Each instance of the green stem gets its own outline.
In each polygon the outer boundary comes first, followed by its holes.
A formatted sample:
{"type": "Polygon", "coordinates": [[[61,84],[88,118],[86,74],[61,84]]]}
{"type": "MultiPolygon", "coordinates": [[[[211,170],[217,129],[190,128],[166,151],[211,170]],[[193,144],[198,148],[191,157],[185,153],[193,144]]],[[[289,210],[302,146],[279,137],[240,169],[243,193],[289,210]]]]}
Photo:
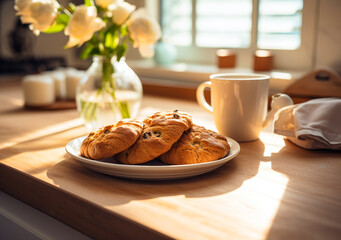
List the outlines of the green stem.
{"type": "Polygon", "coordinates": [[[111,58],[107,57],[104,56],[102,61],[102,72],[103,74],[102,85],[106,91],[110,94],[112,98],[114,103],[117,103],[117,105],[120,111],[122,118],[130,118],[130,114],[129,109],[127,102],[118,101],[118,100],[115,93],[116,89],[116,84],[115,79],[112,79],[112,78],[114,74],[115,70],[112,64],[111,63],[111,58]]]}
{"type": "MultiPolygon", "coordinates": [[[[81,114],[86,122],[94,121],[97,119],[98,109],[98,103],[96,102],[84,101],[86,102],[81,102],[81,114]]],[[[101,93],[102,89],[98,89],[96,93],[96,97],[95,100],[101,93]]]]}

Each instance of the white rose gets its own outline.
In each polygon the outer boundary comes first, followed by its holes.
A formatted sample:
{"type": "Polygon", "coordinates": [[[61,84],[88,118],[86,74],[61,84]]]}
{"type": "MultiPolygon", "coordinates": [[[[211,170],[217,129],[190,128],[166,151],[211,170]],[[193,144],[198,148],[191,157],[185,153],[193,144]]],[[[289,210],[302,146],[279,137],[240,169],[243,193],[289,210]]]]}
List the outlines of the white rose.
{"type": "Polygon", "coordinates": [[[47,30],[54,22],[57,16],[57,9],[58,5],[55,0],[33,0],[35,1],[27,0],[16,0],[15,5],[15,9],[18,11],[16,15],[20,15],[21,21],[26,24],[30,24],[30,28],[34,33],[35,35],[39,35],[41,31],[47,30]]]}
{"type": "Polygon", "coordinates": [[[76,9],[67,26],[65,29],[65,34],[69,36],[69,40],[66,46],[68,48],[72,47],[76,45],[81,46],[85,42],[91,39],[94,33],[95,32],[105,27],[105,24],[101,18],[97,17],[97,12],[96,7],[92,6],[88,7],[84,6],[86,5],[76,6],[76,9]]]}
{"type": "Polygon", "coordinates": [[[148,15],[145,9],[139,9],[131,15],[131,17],[128,22],[128,28],[130,36],[134,42],[133,46],[139,48],[140,54],[144,57],[152,57],[154,54],[154,50],[153,46],[157,40],[161,38],[161,30],[159,25],[157,21],[153,18],[148,15]]]}
{"type": "Polygon", "coordinates": [[[135,11],[136,7],[136,6],[126,2],[120,1],[122,2],[118,2],[115,4],[110,5],[108,8],[112,15],[112,21],[118,25],[120,25],[126,21],[131,13],[135,11]]]}
{"type": "Polygon", "coordinates": [[[130,15],[136,8],[136,6],[131,4],[127,2],[122,1],[120,2],[115,3],[117,4],[113,4],[108,7],[109,10],[112,14],[113,15],[112,19],[115,24],[120,25],[127,20],[130,15]]]}
{"type": "Polygon", "coordinates": [[[102,7],[103,8],[108,8],[108,6],[119,2],[122,2],[122,0],[95,0],[95,4],[98,6],[102,7]]]}
{"type": "Polygon", "coordinates": [[[16,11],[17,9],[17,15],[29,14],[27,13],[29,13],[29,7],[32,2],[32,0],[15,0],[15,5],[14,7],[16,11]]]}

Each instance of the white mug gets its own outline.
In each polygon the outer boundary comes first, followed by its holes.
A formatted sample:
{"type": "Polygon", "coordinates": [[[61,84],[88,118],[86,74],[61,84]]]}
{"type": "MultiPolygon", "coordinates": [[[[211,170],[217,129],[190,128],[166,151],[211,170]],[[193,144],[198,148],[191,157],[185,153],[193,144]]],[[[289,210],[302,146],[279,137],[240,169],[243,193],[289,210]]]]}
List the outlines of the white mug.
{"type": "Polygon", "coordinates": [[[256,140],[264,126],[270,121],[276,111],[283,107],[293,104],[291,98],[284,94],[277,94],[273,96],[273,100],[271,104],[272,110],[267,116],[269,85],[270,78],[268,75],[256,74],[232,74],[225,73],[221,74],[214,74],[210,76],[210,80],[201,84],[197,89],[197,101],[202,108],[213,114],[216,127],[220,133],[235,140],[240,142],[256,140]],[[204,95],[204,88],[211,88],[211,106],[206,101],[204,95]]]}

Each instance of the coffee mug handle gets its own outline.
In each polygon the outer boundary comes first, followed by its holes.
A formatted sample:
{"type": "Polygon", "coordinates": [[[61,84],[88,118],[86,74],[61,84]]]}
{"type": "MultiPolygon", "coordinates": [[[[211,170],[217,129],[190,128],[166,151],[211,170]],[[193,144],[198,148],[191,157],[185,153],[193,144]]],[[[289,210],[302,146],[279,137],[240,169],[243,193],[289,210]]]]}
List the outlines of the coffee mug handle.
{"type": "Polygon", "coordinates": [[[203,109],[211,113],[213,113],[213,109],[211,105],[208,104],[204,96],[204,92],[205,88],[211,88],[211,83],[210,81],[206,81],[199,85],[196,92],[196,97],[199,104],[203,109]]]}

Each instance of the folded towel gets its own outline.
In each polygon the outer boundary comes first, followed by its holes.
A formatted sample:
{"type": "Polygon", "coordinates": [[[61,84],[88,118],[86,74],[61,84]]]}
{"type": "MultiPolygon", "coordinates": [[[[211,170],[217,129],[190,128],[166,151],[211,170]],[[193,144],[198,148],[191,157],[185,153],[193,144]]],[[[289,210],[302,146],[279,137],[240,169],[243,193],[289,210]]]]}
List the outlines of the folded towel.
{"type": "Polygon", "coordinates": [[[341,150],[341,99],[331,98],[321,98],[319,99],[315,99],[304,103],[286,107],[280,110],[275,114],[274,123],[274,132],[278,134],[286,136],[291,141],[302,148],[309,149],[326,149],[341,150]]]}

